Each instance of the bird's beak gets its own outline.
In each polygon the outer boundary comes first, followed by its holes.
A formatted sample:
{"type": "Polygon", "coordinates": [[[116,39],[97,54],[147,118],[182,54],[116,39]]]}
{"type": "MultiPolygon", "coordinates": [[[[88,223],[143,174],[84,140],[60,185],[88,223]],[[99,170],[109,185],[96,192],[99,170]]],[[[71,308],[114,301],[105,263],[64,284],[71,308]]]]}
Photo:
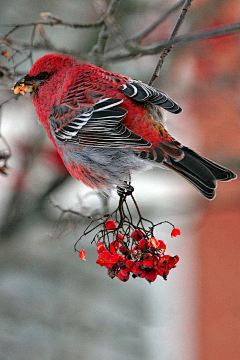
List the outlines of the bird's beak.
{"type": "Polygon", "coordinates": [[[12,90],[13,90],[15,94],[17,94],[19,93],[23,95],[26,93],[24,92],[32,92],[36,90],[37,86],[37,84],[28,76],[30,75],[26,75],[17,80],[17,81],[11,89],[12,90]]]}

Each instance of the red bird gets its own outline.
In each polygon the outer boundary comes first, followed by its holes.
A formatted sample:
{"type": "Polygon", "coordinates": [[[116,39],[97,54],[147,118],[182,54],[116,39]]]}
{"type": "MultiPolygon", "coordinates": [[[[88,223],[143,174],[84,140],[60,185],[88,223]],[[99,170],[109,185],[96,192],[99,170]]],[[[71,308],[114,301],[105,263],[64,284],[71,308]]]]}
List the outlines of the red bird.
{"type": "Polygon", "coordinates": [[[57,54],[48,54],[37,60],[28,74],[17,81],[13,88],[14,92],[23,94],[27,91],[31,92],[31,97],[39,118],[45,127],[49,137],[61,156],[66,167],[71,175],[82,181],[90,187],[106,191],[117,186],[122,186],[132,172],[146,169],[149,165],[164,166],[174,170],[185,178],[197,188],[206,198],[211,199],[215,196],[216,181],[226,181],[236,178],[235,173],[199,155],[174,139],[166,130],[163,123],[164,109],[176,114],[181,112],[181,108],[166,94],[157,89],[122,75],[106,71],[88,63],[79,63],[74,57],[57,54]]]}

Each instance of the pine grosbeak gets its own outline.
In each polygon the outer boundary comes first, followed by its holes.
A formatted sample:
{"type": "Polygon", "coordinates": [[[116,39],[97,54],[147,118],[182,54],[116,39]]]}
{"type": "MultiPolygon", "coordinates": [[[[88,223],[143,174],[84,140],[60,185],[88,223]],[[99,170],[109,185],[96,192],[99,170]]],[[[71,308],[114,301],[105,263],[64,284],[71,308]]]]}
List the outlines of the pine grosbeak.
{"type": "Polygon", "coordinates": [[[237,177],[233,172],[199,155],[174,139],[166,130],[163,119],[164,109],[176,114],[181,112],[181,108],[166,94],[141,82],[122,75],[106,71],[88,63],[79,63],[74,57],[56,54],[47,54],[35,62],[28,75],[24,76],[16,82],[13,88],[14,92],[23,94],[27,91],[31,92],[31,97],[40,120],[46,128],[47,134],[62,158],[64,163],[70,174],[91,187],[106,191],[116,186],[121,186],[132,171],[144,170],[148,165],[163,166],[174,170],[185,178],[197,188],[206,198],[211,199],[215,196],[217,181],[227,181],[237,177]]]}

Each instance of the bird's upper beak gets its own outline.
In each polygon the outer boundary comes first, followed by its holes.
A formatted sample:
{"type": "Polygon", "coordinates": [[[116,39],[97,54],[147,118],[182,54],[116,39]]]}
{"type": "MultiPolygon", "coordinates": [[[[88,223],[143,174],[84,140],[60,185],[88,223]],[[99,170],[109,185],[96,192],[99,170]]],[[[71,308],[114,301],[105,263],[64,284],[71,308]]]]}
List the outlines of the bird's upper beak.
{"type": "Polygon", "coordinates": [[[11,89],[12,90],[13,90],[15,94],[17,94],[19,93],[23,95],[26,93],[24,92],[32,92],[36,90],[37,86],[36,82],[32,81],[34,80],[30,78],[29,75],[26,75],[17,80],[17,81],[11,89]]]}

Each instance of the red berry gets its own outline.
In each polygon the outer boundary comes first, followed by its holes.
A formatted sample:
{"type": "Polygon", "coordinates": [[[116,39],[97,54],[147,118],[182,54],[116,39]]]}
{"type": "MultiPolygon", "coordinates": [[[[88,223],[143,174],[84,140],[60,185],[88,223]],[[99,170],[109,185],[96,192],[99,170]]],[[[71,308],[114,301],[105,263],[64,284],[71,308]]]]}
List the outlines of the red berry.
{"type": "Polygon", "coordinates": [[[175,237],[181,234],[180,230],[176,228],[173,228],[172,232],[171,233],[171,237],[175,237]]]}
{"type": "Polygon", "coordinates": [[[142,273],[138,276],[141,278],[145,278],[146,274],[146,271],[142,271],[142,273]]]}
{"type": "Polygon", "coordinates": [[[118,260],[120,262],[125,263],[126,261],[126,257],[122,256],[124,255],[118,254],[119,255],[118,260]]]}
{"type": "Polygon", "coordinates": [[[86,253],[87,252],[83,249],[84,250],[81,250],[79,254],[79,258],[82,260],[85,260],[86,261],[85,257],[86,253]]]}
{"type": "Polygon", "coordinates": [[[107,251],[103,251],[103,252],[99,254],[99,257],[103,259],[104,260],[109,261],[111,259],[112,255],[113,254],[111,254],[107,251]]]}
{"type": "Polygon", "coordinates": [[[132,232],[131,237],[134,241],[138,241],[142,239],[143,237],[143,235],[141,231],[137,229],[136,230],[132,232]]]}
{"type": "Polygon", "coordinates": [[[135,264],[134,260],[127,260],[126,262],[126,266],[129,271],[132,270],[135,264]]]}
{"type": "Polygon", "coordinates": [[[120,246],[119,249],[123,254],[126,254],[127,252],[127,250],[125,246],[120,246]]]}
{"type": "Polygon", "coordinates": [[[157,248],[158,244],[158,242],[155,237],[153,237],[148,240],[148,245],[149,247],[153,247],[157,248]]]}
{"type": "Polygon", "coordinates": [[[144,278],[149,282],[150,282],[150,283],[155,281],[157,277],[157,271],[155,269],[151,269],[153,270],[148,271],[145,276],[144,278]]]}
{"type": "Polygon", "coordinates": [[[103,242],[99,242],[97,245],[97,250],[98,254],[102,253],[103,251],[107,251],[106,247],[103,245],[103,242]]]}
{"type": "Polygon", "coordinates": [[[120,255],[121,254],[115,253],[116,254],[112,255],[110,259],[109,260],[109,261],[112,265],[117,264],[118,264],[119,259],[120,255]]]}
{"type": "Polygon", "coordinates": [[[101,266],[101,267],[109,265],[108,264],[108,262],[100,257],[99,257],[96,262],[97,264],[101,266]]]}
{"type": "Polygon", "coordinates": [[[119,280],[123,281],[124,282],[128,281],[129,279],[129,274],[127,273],[126,272],[124,269],[120,269],[122,270],[119,270],[118,275],[119,280]]]}
{"type": "Polygon", "coordinates": [[[116,229],[116,224],[114,220],[110,219],[111,220],[108,220],[105,224],[106,229],[110,230],[115,229],[116,229]]]}
{"type": "Polygon", "coordinates": [[[144,250],[147,249],[147,240],[145,239],[141,239],[139,242],[139,243],[138,247],[144,250]]]}
{"type": "Polygon", "coordinates": [[[138,268],[140,267],[138,266],[135,264],[135,265],[132,269],[132,273],[137,276],[142,276],[140,275],[144,272],[145,273],[142,269],[138,268]]]}
{"type": "Polygon", "coordinates": [[[158,242],[157,249],[161,249],[162,250],[161,254],[165,254],[164,253],[166,249],[166,245],[162,240],[158,240],[158,242]]]}
{"type": "Polygon", "coordinates": [[[147,270],[150,269],[154,266],[154,264],[153,260],[148,258],[144,258],[143,263],[144,270],[145,269],[147,270]]]}

